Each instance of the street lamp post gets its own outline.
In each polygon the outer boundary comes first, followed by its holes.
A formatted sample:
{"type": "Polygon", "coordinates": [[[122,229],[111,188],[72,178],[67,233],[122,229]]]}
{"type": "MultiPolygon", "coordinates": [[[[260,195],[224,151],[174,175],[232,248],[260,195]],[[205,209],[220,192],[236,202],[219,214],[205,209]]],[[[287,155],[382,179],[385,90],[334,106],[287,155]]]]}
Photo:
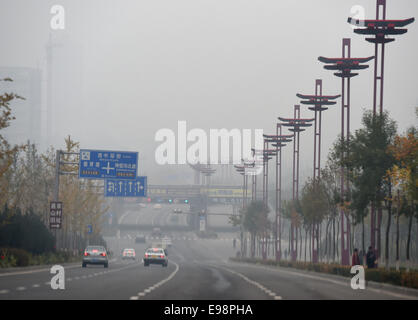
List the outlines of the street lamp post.
{"type": "MultiPolygon", "coordinates": [[[[294,203],[298,200],[299,176],[299,165],[300,133],[306,130],[302,128],[306,128],[311,126],[314,119],[304,119],[300,118],[300,106],[295,104],[294,109],[294,118],[285,118],[279,117],[282,126],[290,127],[289,131],[293,132],[293,158],[292,199],[294,203]]],[[[291,218],[291,257],[292,261],[296,261],[297,257],[297,248],[298,242],[297,231],[297,227],[291,218]]]]}
{"type": "MultiPolygon", "coordinates": [[[[297,94],[297,97],[304,99],[300,102],[305,105],[311,105],[308,109],[314,111],[315,114],[314,119],[314,149],[313,172],[313,177],[315,188],[320,179],[320,171],[321,167],[320,163],[321,157],[321,137],[322,111],[329,109],[323,106],[335,105],[337,101],[333,101],[342,95],[328,96],[322,95],[322,79],[316,79],[315,84],[315,95],[307,95],[297,94]]],[[[318,263],[319,233],[319,223],[312,222],[312,237],[311,241],[312,255],[312,263],[318,263]]]]}
{"type": "MultiPolygon", "coordinates": [[[[328,70],[335,70],[339,71],[333,74],[342,79],[342,86],[341,99],[342,103],[341,112],[341,141],[343,145],[349,143],[350,125],[350,79],[359,73],[353,73],[352,70],[360,70],[368,68],[370,66],[362,64],[371,60],[374,58],[373,56],[364,58],[351,58],[351,42],[349,38],[344,38],[342,42],[342,58],[331,58],[319,57],[318,60],[326,64],[324,68],[328,70]]],[[[343,166],[341,166],[340,189],[342,206],[340,210],[341,222],[341,260],[343,265],[349,265],[350,239],[350,224],[348,215],[344,211],[344,197],[350,198],[345,193],[344,189],[346,184],[347,194],[349,191],[349,179],[345,179],[345,171],[343,166]]],[[[348,156],[348,150],[347,155],[341,154],[341,160],[348,156]]]]}
{"type": "MultiPolygon", "coordinates": [[[[381,115],[383,111],[384,73],[385,49],[385,44],[394,41],[394,38],[386,38],[389,36],[405,34],[408,31],[404,27],[414,22],[415,18],[411,18],[402,20],[386,20],[386,0],[376,0],[376,20],[359,20],[351,18],[348,18],[348,23],[360,27],[353,30],[357,34],[373,36],[365,40],[374,44],[375,49],[374,72],[373,95],[373,114],[376,115],[378,106],[381,115]]],[[[380,230],[382,215],[382,209],[378,208],[378,218],[377,227],[376,227],[375,204],[372,202],[371,211],[371,245],[376,251],[376,231],[377,233],[377,238],[378,256],[380,256],[380,230]]]]}
{"type": "Polygon", "coordinates": [[[275,244],[274,248],[275,250],[275,255],[276,261],[280,261],[281,255],[281,175],[281,149],[286,145],[285,143],[292,141],[293,135],[282,135],[282,129],[281,124],[276,124],[276,135],[263,135],[269,142],[273,142],[272,146],[276,148],[275,150],[276,160],[276,193],[275,216],[274,234],[275,244]]]}

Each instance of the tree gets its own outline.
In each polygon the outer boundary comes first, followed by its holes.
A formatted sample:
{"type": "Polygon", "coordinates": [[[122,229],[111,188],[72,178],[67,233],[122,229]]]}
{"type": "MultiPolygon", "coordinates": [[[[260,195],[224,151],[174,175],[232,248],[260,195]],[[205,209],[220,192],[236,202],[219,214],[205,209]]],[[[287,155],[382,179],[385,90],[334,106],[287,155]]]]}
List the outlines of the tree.
{"type": "MultiPolygon", "coordinates": [[[[356,211],[358,217],[363,217],[367,209],[368,205],[372,204],[380,211],[384,202],[388,213],[388,219],[386,233],[386,246],[385,250],[388,261],[389,236],[391,217],[392,200],[386,201],[383,200],[392,199],[392,181],[387,175],[388,170],[394,165],[394,157],[388,150],[389,145],[393,143],[397,129],[395,121],[391,120],[387,112],[375,116],[372,111],[365,111],[363,115],[362,122],[363,127],[357,130],[349,143],[336,142],[336,154],[345,154],[349,156],[339,157],[340,164],[351,173],[350,178],[353,183],[352,204],[349,206],[356,211]]],[[[381,251],[380,240],[380,225],[378,225],[377,243],[379,255],[381,251]]]]}
{"type": "Polygon", "coordinates": [[[408,218],[408,233],[406,249],[406,256],[408,268],[409,268],[410,254],[411,236],[412,224],[413,218],[416,212],[416,203],[418,199],[418,178],[417,174],[418,160],[418,131],[412,126],[405,135],[395,137],[393,144],[389,146],[388,150],[394,157],[396,161],[394,165],[388,172],[394,182],[397,193],[397,235],[396,248],[397,268],[399,268],[399,218],[402,213],[408,218]]]}
{"type": "MultiPolygon", "coordinates": [[[[10,126],[10,122],[16,118],[12,115],[12,110],[10,104],[14,99],[24,99],[24,98],[14,93],[4,93],[0,95],[0,207],[4,207],[7,202],[9,193],[9,178],[10,178],[7,174],[9,169],[13,162],[16,159],[16,155],[19,151],[24,150],[25,146],[23,145],[17,145],[11,146],[7,140],[2,133],[4,129],[10,126]]],[[[0,81],[6,81],[10,82],[13,79],[7,78],[3,78],[5,79],[0,79],[0,81]]]]}
{"type": "MultiPolygon", "coordinates": [[[[328,213],[329,208],[329,204],[328,197],[325,184],[320,180],[308,179],[304,186],[302,190],[301,204],[303,223],[306,227],[305,226],[306,230],[311,229],[312,231],[319,232],[319,226],[322,222],[325,217],[328,213]]],[[[317,239],[316,246],[319,254],[319,246],[320,238],[319,234],[315,237],[316,241],[317,239]]],[[[314,244],[314,239],[312,239],[312,244],[314,244]]],[[[305,232],[305,237],[307,236],[307,232],[305,232]]],[[[305,252],[306,250],[306,245],[305,246],[305,252]]]]}
{"type": "MultiPolygon", "coordinates": [[[[254,258],[255,250],[255,241],[257,236],[261,237],[265,242],[268,232],[271,228],[271,223],[268,218],[269,208],[261,201],[252,201],[243,211],[242,223],[245,230],[246,230],[250,233],[251,241],[251,254],[254,258]]],[[[263,258],[265,258],[265,253],[263,249],[263,258]]]]}

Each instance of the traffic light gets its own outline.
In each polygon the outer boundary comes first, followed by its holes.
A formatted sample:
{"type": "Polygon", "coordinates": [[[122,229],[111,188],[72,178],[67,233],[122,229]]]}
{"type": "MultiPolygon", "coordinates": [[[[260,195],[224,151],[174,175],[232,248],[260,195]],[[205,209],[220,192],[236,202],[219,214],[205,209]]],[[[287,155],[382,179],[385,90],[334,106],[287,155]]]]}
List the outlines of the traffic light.
{"type": "Polygon", "coordinates": [[[174,200],[170,199],[167,201],[171,204],[173,201],[174,200]]]}
{"type": "Polygon", "coordinates": [[[189,202],[188,199],[185,199],[184,202],[185,203],[187,204],[189,202]]]}
{"type": "Polygon", "coordinates": [[[151,198],[147,198],[147,202],[150,203],[151,202],[151,198]]]}

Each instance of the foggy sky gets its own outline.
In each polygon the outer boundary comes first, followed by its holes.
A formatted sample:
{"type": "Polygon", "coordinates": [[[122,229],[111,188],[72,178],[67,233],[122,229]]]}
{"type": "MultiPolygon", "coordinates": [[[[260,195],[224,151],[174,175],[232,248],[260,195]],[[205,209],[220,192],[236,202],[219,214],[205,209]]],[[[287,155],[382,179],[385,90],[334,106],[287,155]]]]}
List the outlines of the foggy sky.
{"type": "MultiPolygon", "coordinates": [[[[186,120],[188,128],[217,129],[263,129],[266,134],[274,134],[277,117],[293,117],[293,105],[300,103],[295,93],[314,94],[314,79],[323,79],[323,94],[335,95],[341,92],[341,80],[322,68],[323,64],[317,61],[317,56],[340,57],[342,38],[351,37],[351,57],[374,56],[374,46],[364,40],[364,36],[354,34],[347,20],[352,6],[359,4],[366,8],[366,18],[375,18],[375,0],[298,0],[123,0],[68,0],[64,1],[0,0],[0,36],[2,43],[0,54],[0,67],[28,67],[41,69],[44,85],[46,81],[46,45],[50,36],[56,46],[53,50],[53,133],[51,144],[56,148],[62,148],[68,134],[81,143],[81,148],[138,151],[140,174],[148,174],[150,184],[185,180],[184,184],[193,182],[191,169],[176,171],[174,166],[158,166],[153,158],[158,143],[154,141],[155,132],[163,127],[177,131],[177,121],[186,120]],[[65,7],[66,29],[54,32],[50,27],[50,9],[55,3],[65,7]]],[[[402,133],[410,126],[418,124],[414,113],[418,102],[416,74],[418,70],[418,24],[408,25],[408,33],[396,37],[396,41],[387,45],[386,54],[384,107],[398,124],[398,131],[402,133]]],[[[372,109],[373,61],[368,69],[363,71],[351,81],[351,132],[360,127],[363,109],[372,109]]],[[[322,165],[324,166],[328,150],[340,132],[341,106],[339,102],[323,114],[322,165]]],[[[387,19],[401,19],[418,16],[418,0],[387,0],[387,19]]],[[[301,179],[312,175],[313,127],[301,134],[301,179]]],[[[285,172],[291,170],[291,145],[284,149],[283,161],[285,172]]],[[[301,104],[301,117],[313,117],[313,113],[301,104]]],[[[43,92],[43,123],[45,127],[46,100],[43,92]]],[[[41,152],[46,147],[42,141],[34,141],[40,144],[41,152]]],[[[21,143],[9,135],[11,141],[21,143]]]]}

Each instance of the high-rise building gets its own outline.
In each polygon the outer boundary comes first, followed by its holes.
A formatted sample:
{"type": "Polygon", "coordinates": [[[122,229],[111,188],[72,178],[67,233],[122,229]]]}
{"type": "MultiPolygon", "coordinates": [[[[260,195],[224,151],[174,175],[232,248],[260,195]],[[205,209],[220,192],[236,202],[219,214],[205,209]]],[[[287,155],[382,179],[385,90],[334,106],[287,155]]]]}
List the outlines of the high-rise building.
{"type": "Polygon", "coordinates": [[[25,98],[25,100],[16,99],[11,101],[10,105],[12,109],[12,114],[16,119],[11,122],[9,127],[4,130],[4,137],[12,144],[18,144],[25,143],[29,140],[39,146],[42,142],[42,118],[41,107],[42,95],[41,70],[33,68],[19,67],[0,67],[0,79],[11,78],[13,82],[5,81],[0,81],[0,93],[14,93],[25,98]]]}

